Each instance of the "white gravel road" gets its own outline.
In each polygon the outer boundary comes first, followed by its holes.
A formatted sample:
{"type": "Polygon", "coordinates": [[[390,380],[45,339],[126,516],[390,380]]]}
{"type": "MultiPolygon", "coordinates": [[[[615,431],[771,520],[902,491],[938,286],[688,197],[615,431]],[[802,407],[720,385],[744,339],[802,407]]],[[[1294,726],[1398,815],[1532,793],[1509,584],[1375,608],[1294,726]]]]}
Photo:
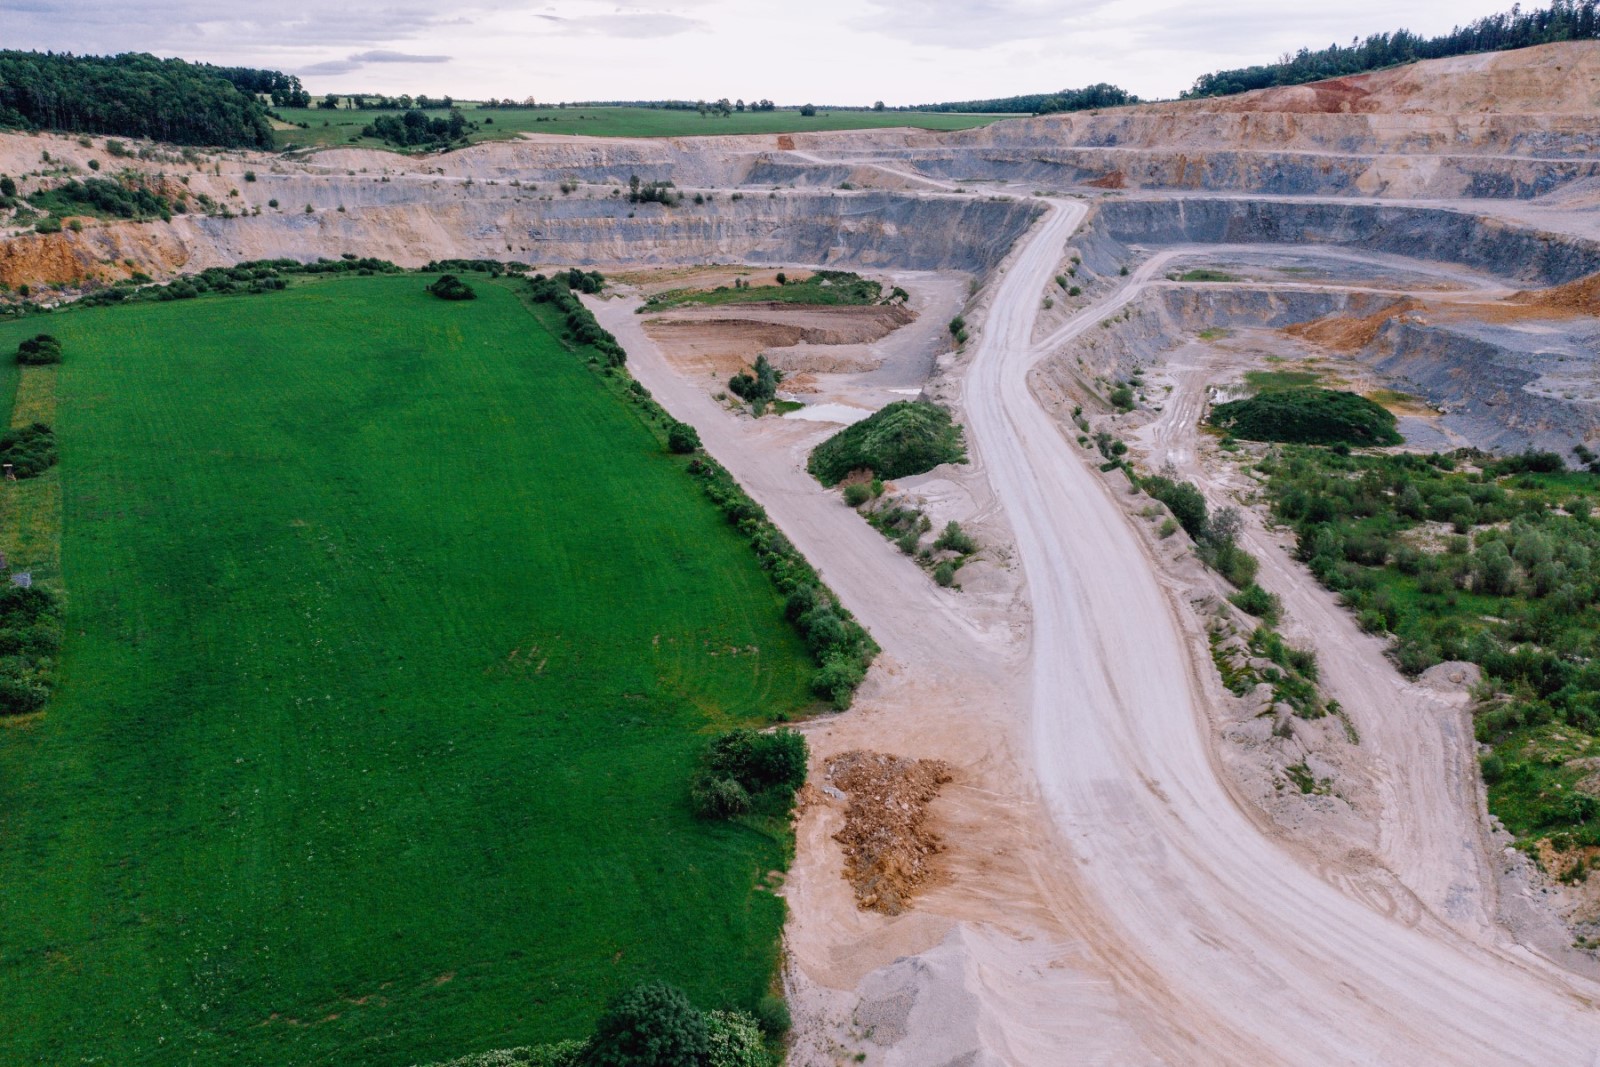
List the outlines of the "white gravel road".
{"type": "MultiPolygon", "coordinates": [[[[1335,888],[1249,820],[1221,781],[1194,671],[1204,651],[1187,648],[1141,545],[1101,481],[1027,388],[1025,376],[1040,354],[1030,341],[1040,299],[1085,208],[1057,201],[1000,280],[965,391],[969,433],[1013,525],[1033,607],[1033,721],[1037,775],[1083,879],[1117,929],[1105,931],[1105,947],[1124,953],[1123,991],[1165,1018],[1168,1032],[1194,1041],[1174,1062],[1352,1064],[1600,1063],[1600,1015],[1594,1011],[1596,988],[1504,943],[1468,938],[1424,911],[1402,910],[1393,917],[1335,888]]],[[[1121,291],[1080,314],[1051,340],[1065,341],[1132,299],[1162,264],[1154,259],[1135,272],[1121,291]]],[[[1422,835],[1439,811],[1405,811],[1422,835]]]]}

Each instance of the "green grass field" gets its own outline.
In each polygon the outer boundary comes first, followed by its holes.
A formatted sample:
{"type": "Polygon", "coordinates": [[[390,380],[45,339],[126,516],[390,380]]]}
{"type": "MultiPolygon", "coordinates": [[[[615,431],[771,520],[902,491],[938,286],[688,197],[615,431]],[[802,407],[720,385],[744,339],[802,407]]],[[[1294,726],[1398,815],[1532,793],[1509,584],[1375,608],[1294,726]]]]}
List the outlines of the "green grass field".
{"type": "MultiPolygon", "coordinates": [[[[932,130],[958,130],[980,126],[1013,116],[919,112],[819,111],[816,116],[804,117],[796,109],[767,112],[736,112],[729,117],[701,116],[698,112],[631,107],[500,109],[478,109],[464,105],[463,110],[469,119],[482,123],[486,117],[494,120],[471,135],[473,141],[508,139],[524,132],[609,137],[676,137],[741,134],[760,134],[869,129],[903,126],[932,130]]],[[[290,123],[308,122],[309,129],[294,128],[276,131],[277,147],[341,146],[354,143],[367,147],[385,147],[380,140],[359,137],[363,127],[379,115],[399,112],[278,108],[274,111],[290,123]]],[[[448,111],[429,109],[429,117],[447,117],[448,111]]]]}
{"type": "Polygon", "coordinates": [[[607,995],[646,976],[678,983],[703,1007],[752,1005],[772,979],[783,906],[758,883],[786,862],[787,839],[747,825],[697,823],[687,810],[686,779],[707,730],[803,708],[812,665],[751,553],[637,416],[547,330],[509,286],[479,280],[480,300],[445,304],[422,293],[427,275],[317,280],[274,294],[74,311],[0,326],[0,353],[45,326],[67,347],[58,385],[67,634],[56,695],[44,717],[0,727],[0,1064],[402,1065],[584,1033],[607,995]]]}

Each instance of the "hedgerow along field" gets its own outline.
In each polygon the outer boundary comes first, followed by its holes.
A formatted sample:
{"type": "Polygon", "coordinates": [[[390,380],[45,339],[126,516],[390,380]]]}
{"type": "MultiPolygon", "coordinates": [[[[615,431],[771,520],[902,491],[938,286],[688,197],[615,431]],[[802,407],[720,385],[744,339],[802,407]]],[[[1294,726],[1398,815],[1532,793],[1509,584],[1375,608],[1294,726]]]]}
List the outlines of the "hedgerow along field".
{"type": "MultiPolygon", "coordinates": [[[[459,106],[467,118],[482,125],[468,136],[473,141],[510,139],[525,132],[606,137],[687,137],[873,129],[899,126],[945,131],[973,128],[1018,115],[915,112],[819,110],[816,116],[802,116],[797,109],[781,109],[769,112],[735,112],[727,118],[690,111],[634,107],[605,107],[477,108],[466,102],[459,106]]],[[[356,145],[383,148],[381,139],[360,137],[362,129],[380,114],[400,115],[398,110],[307,109],[279,108],[273,110],[290,124],[305,122],[309,128],[274,128],[278,148],[356,145]]],[[[429,118],[448,118],[447,109],[427,109],[429,118]]]]}
{"type": "MultiPolygon", "coordinates": [[[[0,730],[1,1063],[409,1064],[586,1033],[608,995],[645,977],[672,981],[704,1007],[753,1006],[773,978],[783,906],[759,884],[787,859],[783,832],[692,818],[686,786],[708,733],[804,707],[812,665],[752,553],[636,415],[508,288],[475,274],[476,301],[444,303],[422,291],[431,274],[297,281],[285,292],[69,311],[48,317],[64,348],[57,423],[65,501],[62,571],[69,607],[59,686],[45,716],[0,730]]],[[[0,352],[41,327],[31,319],[0,325],[0,352]]]]}

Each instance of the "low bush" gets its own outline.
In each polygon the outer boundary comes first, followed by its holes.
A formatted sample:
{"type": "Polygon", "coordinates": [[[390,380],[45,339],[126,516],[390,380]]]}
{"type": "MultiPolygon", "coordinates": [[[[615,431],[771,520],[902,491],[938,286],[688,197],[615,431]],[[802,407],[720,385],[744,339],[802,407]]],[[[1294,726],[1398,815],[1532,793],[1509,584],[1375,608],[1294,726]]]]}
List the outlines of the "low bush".
{"type": "Polygon", "coordinates": [[[941,464],[966,460],[961,428],[951,420],[949,413],[939,406],[921,401],[897,401],[834,435],[812,450],[807,469],[826,486],[834,485],[856,470],[870,470],[878,478],[890,479],[923,473],[941,464]]]}
{"type": "Polygon", "coordinates": [[[857,482],[846,486],[843,492],[843,499],[850,507],[859,508],[874,497],[869,484],[857,482]]]}
{"type": "Polygon", "coordinates": [[[761,999],[755,1013],[755,1019],[762,1032],[773,1037],[780,1037],[788,1032],[792,1027],[792,1019],[790,1010],[785,1000],[781,997],[769,994],[761,999]]]}
{"type": "Polygon", "coordinates": [[[53,683],[54,655],[61,642],[59,605],[53,594],[39,586],[0,586],[0,636],[7,649],[0,659],[0,715],[24,714],[38,710],[47,702],[53,683]]]}
{"type": "Polygon", "coordinates": [[[676,454],[690,454],[700,449],[701,442],[697,432],[693,426],[682,422],[675,422],[668,428],[667,437],[669,450],[676,454]]]}
{"type": "Polygon", "coordinates": [[[978,549],[977,542],[960,527],[958,522],[951,520],[932,545],[936,551],[952,551],[964,556],[974,554],[978,549]]]}
{"type": "Polygon", "coordinates": [[[1403,442],[1393,415],[1376,403],[1354,393],[1311,387],[1300,387],[1261,393],[1252,397],[1215,406],[1209,418],[1211,425],[1248,440],[1328,445],[1369,446],[1395,445],[1403,442]]]}
{"type": "Polygon", "coordinates": [[[1206,536],[1208,526],[1207,502],[1197,488],[1190,483],[1177,481],[1161,476],[1149,476],[1139,480],[1139,485],[1147,494],[1166,505],[1182,527],[1197,542],[1206,536]]]}
{"type": "Polygon", "coordinates": [[[1274,625],[1279,619],[1281,612],[1281,603],[1278,597],[1253,582],[1242,588],[1230,598],[1231,602],[1241,610],[1274,625]]]}
{"type": "Polygon", "coordinates": [[[476,299],[476,292],[456,275],[452,274],[444,274],[432,284],[426,287],[428,292],[442,300],[453,301],[462,301],[476,299]]]}
{"type": "Polygon", "coordinates": [[[38,476],[57,463],[58,457],[53,431],[47,424],[35,422],[27,426],[11,429],[0,435],[0,463],[11,463],[16,479],[24,479],[38,476]]]}
{"type": "Polygon", "coordinates": [[[934,571],[934,580],[942,587],[949,587],[953,585],[956,577],[957,569],[955,561],[947,560],[938,564],[934,571]]]}
{"type": "Polygon", "coordinates": [[[735,780],[754,796],[776,789],[791,795],[804,784],[807,772],[808,748],[804,736],[792,730],[782,729],[767,733],[745,728],[723,733],[713,740],[706,752],[704,766],[714,774],[735,780]]]}
{"type": "Polygon", "coordinates": [[[56,364],[62,362],[62,349],[58,340],[52,335],[41,333],[32,338],[26,339],[19,344],[16,355],[17,363],[24,365],[39,365],[56,364]]]}

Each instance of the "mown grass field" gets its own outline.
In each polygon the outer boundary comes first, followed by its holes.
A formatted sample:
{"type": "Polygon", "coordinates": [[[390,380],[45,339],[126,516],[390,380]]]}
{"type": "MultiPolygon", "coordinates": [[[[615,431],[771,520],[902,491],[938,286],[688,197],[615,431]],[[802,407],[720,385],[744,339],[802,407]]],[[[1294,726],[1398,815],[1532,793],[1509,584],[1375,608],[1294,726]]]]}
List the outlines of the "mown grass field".
{"type": "Polygon", "coordinates": [[[428,275],[319,280],[278,293],[69,312],[0,327],[0,353],[46,326],[67,348],[58,384],[68,636],[56,696],[44,717],[0,727],[0,1064],[402,1065],[584,1033],[607,995],[646,976],[678,983],[702,1006],[752,1005],[772,978],[783,908],[758,882],[785,862],[786,840],[743,825],[697,823],[684,795],[695,752],[712,726],[760,721],[803,706],[812,665],[751,553],[644,425],[503,286],[478,279],[479,300],[447,304],[423,294],[428,275]]]}
{"type": "MultiPolygon", "coordinates": [[[[525,132],[608,137],[676,137],[870,129],[903,126],[932,130],[959,130],[985,125],[1012,116],[918,112],[824,111],[808,118],[793,110],[735,112],[727,117],[701,116],[698,112],[629,107],[480,109],[463,104],[466,118],[482,123],[486,117],[494,120],[471,134],[472,141],[507,139],[525,132]]],[[[306,122],[310,127],[276,130],[278,148],[359,144],[366,147],[385,147],[380,140],[360,137],[361,129],[378,115],[400,112],[279,108],[274,111],[290,123],[306,122]]],[[[428,109],[429,117],[448,117],[446,109],[428,109]]]]}

